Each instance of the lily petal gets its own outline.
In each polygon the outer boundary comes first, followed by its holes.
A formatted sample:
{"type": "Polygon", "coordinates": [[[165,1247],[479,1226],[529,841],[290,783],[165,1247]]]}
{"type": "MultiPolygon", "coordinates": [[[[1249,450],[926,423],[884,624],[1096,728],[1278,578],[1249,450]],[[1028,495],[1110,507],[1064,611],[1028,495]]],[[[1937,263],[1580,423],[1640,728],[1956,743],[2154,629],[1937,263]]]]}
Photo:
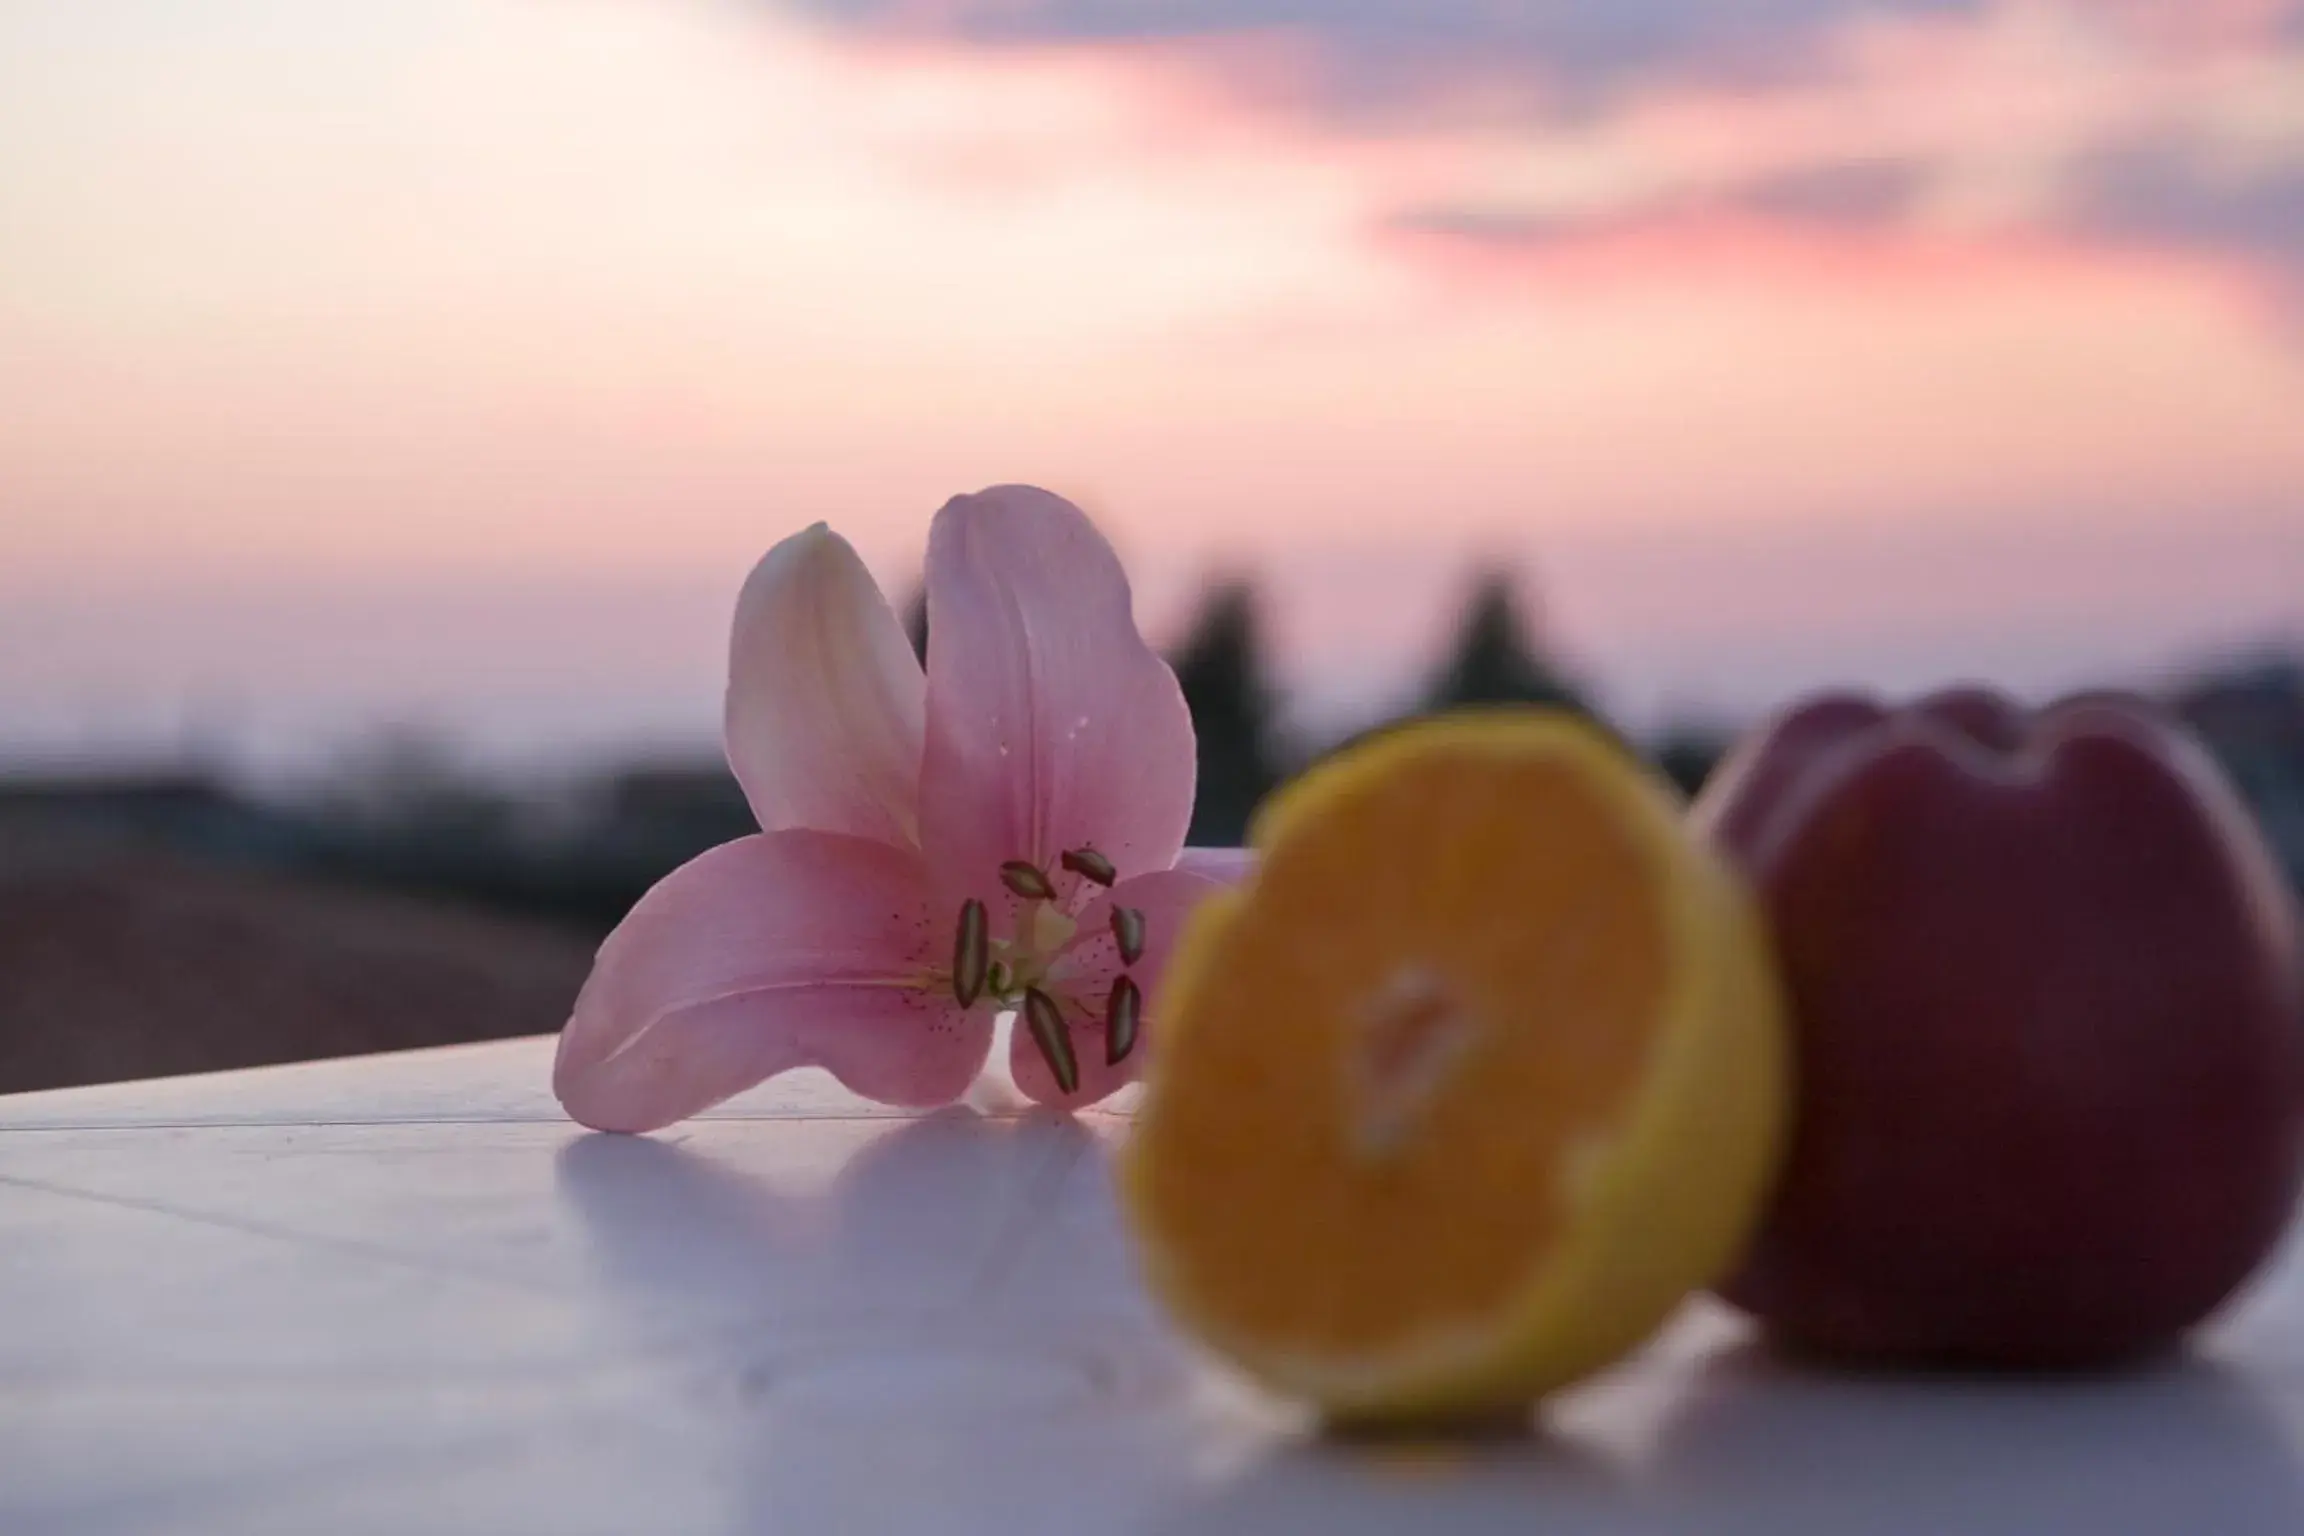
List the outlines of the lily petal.
{"type": "Polygon", "coordinates": [[[558,1044],[553,1090],[574,1119],[600,1130],[643,1131],[671,1124],[794,1066],[823,1065],[854,1091],[884,1102],[919,1106],[949,1102],[970,1085],[990,1048],[990,1020],[961,1013],[947,991],[924,986],[949,926],[932,921],[924,903],[925,873],[918,853],[868,839],[810,830],[791,830],[739,839],[701,855],[654,886],[607,939],[558,1044]]]}
{"type": "Polygon", "coordinates": [[[1062,1004],[1079,1063],[1079,1090],[1066,1096],[1028,1032],[1018,1027],[1011,1037],[1011,1074],[1021,1092],[1039,1103],[1075,1109],[1098,1102],[1135,1078],[1154,1040],[1162,977],[1187,915],[1197,903],[1225,887],[1220,883],[1182,870],[1166,870],[1124,881],[1082,910],[1077,937],[1061,953],[1050,974],[1051,991],[1062,1004]],[[1125,970],[1144,994],[1139,1037],[1129,1057],[1107,1066],[1103,1020],[1112,981],[1125,970]],[[1122,906],[1144,913],[1146,942],[1143,954],[1132,966],[1123,967],[1111,928],[1111,911],[1122,906]]]}
{"type": "Polygon", "coordinates": [[[918,785],[924,734],[925,680],[898,619],[851,546],[821,522],[776,544],[756,566],[739,597],[733,629],[724,719],[727,757],[764,832],[802,827],[915,845],[918,837],[918,785]]]}
{"type": "Polygon", "coordinates": [[[1017,858],[1050,870],[1066,850],[1089,846],[1109,859],[1122,878],[1169,867],[1180,850],[1192,807],[1195,767],[1193,727],[1175,676],[1136,629],[1127,579],[1113,551],[1078,508],[1045,490],[1009,485],[950,500],[932,525],[926,566],[930,633],[926,750],[921,789],[921,839],[946,907],[975,896],[1001,912],[1015,900],[998,882],[998,865],[1017,858]]]}
{"type": "Polygon", "coordinates": [[[1174,867],[1228,885],[1237,884],[1253,873],[1257,866],[1257,856],[1254,850],[1242,847],[1187,847],[1180,853],[1174,867]]]}

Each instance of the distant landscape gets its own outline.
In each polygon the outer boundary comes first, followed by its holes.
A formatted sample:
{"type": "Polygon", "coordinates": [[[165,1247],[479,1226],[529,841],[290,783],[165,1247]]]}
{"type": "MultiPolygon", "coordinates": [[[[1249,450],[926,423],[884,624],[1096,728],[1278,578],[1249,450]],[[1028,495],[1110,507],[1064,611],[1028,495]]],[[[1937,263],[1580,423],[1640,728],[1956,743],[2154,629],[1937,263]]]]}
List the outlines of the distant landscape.
{"type": "MultiPolygon", "coordinates": [[[[716,758],[635,759],[573,786],[532,787],[462,768],[450,743],[388,733],[339,773],[298,796],[255,793],[200,765],[113,765],[61,773],[0,772],[0,1091],[16,1091],[549,1031],[561,1024],[596,942],[656,879],[697,852],[755,829],[738,786],[716,758]]],[[[1239,581],[1210,588],[1172,658],[1198,728],[1200,779],[1192,842],[1238,844],[1256,804],[1282,779],[1334,745],[1284,728],[1255,588],[1239,581]]],[[[2201,734],[2260,818],[2291,879],[2304,889],[2304,656],[2270,648],[2158,690],[2159,699],[2201,734]]],[[[1502,573],[1476,585],[1448,650],[1409,711],[1533,701],[1593,712],[1583,681],[1556,665],[1502,573]]],[[[1626,741],[1692,795],[1732,742],[1733,727],[1705,721],[1626,741]]],[[[932,643],[916,605],[909,616],[916,647],[932,643]]]]}

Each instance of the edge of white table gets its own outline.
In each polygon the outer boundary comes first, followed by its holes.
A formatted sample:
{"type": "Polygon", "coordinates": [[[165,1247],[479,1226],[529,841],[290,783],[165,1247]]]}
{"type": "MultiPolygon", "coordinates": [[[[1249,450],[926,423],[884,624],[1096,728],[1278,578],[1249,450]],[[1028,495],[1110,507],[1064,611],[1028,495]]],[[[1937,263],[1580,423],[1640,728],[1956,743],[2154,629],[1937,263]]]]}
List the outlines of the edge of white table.
{"type": "Polygon", "coordinates": [[[995,1085],[955,1109],[916,1119],[856,1100],[817,1074],[795,1074],[654,1138],[590,1136],[561,1117],[546,1088],[551,1041],[534,1039],[0,1098],[0,1531],[261,1533],[1204,1532],[1705,1531],[1766,1533],[2285,1533],[2304,1531],[2304,1243],[2295,1242],[2179,1359],[2126,1375],[2045,1381],[1842,1376],[1777,1362],[1724,1307],[1694,1301],[1643,1354],[1551,1404],[1524,1434],[1456,1444],[1329,1444],[1177,1338],[1140,1289],[1108,1187],[1124,1110],[1064,1119],[1029,1111],[995,1085]]]}

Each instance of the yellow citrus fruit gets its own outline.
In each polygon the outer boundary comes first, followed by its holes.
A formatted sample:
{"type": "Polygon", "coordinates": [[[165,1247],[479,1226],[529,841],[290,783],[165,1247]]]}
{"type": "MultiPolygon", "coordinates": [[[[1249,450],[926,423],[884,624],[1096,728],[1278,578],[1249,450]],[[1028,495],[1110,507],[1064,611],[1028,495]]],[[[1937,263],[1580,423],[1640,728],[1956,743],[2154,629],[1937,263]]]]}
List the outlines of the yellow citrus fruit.
{"type": "Polygon", "coordinates": [[[1441,716],[1340,754],[1283,790],[1257,820],[1258,873],[1195,913],[1163,988],[1160,1044],[1121,1167],[1124,1197],[1153,1286],[1187,1327],[1252,1375],[1345,1421],[1414,1419],[1515,1409],[1612,1361],[1646,1338],[1682,1298],[1732,1265],[1757,1218],[1786,1131],[1788,1054],[1771,956],[1742,886],[1683,829],[1672,790],[1574,716],[1533,709],[1441,716]]]}

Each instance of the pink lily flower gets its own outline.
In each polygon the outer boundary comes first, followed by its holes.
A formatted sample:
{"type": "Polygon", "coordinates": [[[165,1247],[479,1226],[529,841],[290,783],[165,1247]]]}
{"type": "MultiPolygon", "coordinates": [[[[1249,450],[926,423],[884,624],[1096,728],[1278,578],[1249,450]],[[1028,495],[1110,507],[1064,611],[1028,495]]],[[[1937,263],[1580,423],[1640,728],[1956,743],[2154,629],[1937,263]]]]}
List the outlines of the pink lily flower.
{"type": "Polygon", "coordinates": [[[948,501],[932,523],[926,569],[931,641],[924,675],[893,611],[849,544],[820,523],[777,544],[748,578],[735,615],[725,719],[727,755],[763,831],[703,853],[652,888],[604,943],[558,1043],[553,1089],[573,1119],[600,1130],[647,1131],[683,1119],[787,1069],[814,1064],[873,1100],[916,1107],[951,1102],[972,1084],[989,1053],[996,1014],[1014,1011],[1011,1074],[1029,1098],[1071,1108],[1101,1100],[1131,1079],[1142,1061],[1168,952],[1190,907],[1246,867],[1239,850],[1183,850],[1195,787],[1194,729],[1173,673],[1136,630],[1127,580],[1114,553],[1076,506],[1037,488],[1005,486],[948,501]]]}

